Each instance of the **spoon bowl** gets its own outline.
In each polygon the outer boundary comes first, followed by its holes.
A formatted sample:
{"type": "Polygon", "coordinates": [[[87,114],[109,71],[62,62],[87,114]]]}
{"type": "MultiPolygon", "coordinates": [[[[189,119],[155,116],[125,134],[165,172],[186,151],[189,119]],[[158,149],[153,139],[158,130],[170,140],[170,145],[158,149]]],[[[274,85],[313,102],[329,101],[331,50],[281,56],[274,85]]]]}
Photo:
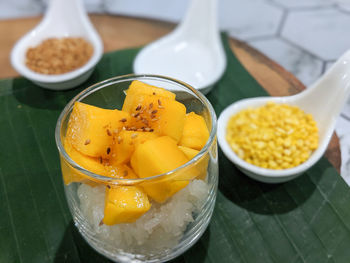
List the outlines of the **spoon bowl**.
{"type": "Polygon", "coordinates": [[[90,21],[85,11],[81,0],[50,0],[48,9],[39,25],[22,37],[15,45],[11,53],[11,62],[13,67],[22,75],[42,87],[54,90],[63,90],[75,87],[85,81],[91,74],[95,66],[100,59],[103,53],[103,45],[99,36],[90,21]],[[37,73],[28,68],[25,64],[25,58],[27,49],[39,44],[44,40],[50,38],[61,38],[63,37],[81,37],[88,41],[93,46],[94,50],[93,54],[89,61],[78,69],[67,73],[56,75],[49,75],[37,73]]]}
{"type": "Polygon", "coordinates": [[[139,52],[134,61],[133,67],[136,74],[145,74],[149,73],[154,74],[163,75],[183,80],[184,82],[188,83],[205,94],[210,91],[214,83],[218,81],[225,71],[226,65],[226,59],[219,32],[217,27],[216,10],[216,0],[192,0],[186,15],[184,19],[174,31],[145,47],[139,52]]]}
{"type": "Polygon", "coordinates": [[[336,120],[343,107],[350,92],[350,51],[348,51],[331,67],[329,71],[310,87],[301,93],[292,96],[280,97],[261,97],[244,99],[234,103],[227,107],[221,114],[218,120],[218,141],[221,148],[225,155],[229,159],[244,173],[252,178],[262,182],[271,183],[279,183],[288,181],[297,177],[302,174],[314,165],[323,155],[326,150],[334,131],[336,120]],[[278,170],[262,168],[248,163],[237,156],[231,148],[226,139],[226,131],[228,122],[231,117],[244,109],[260,107],[271,101],[278,104],[286,104],[299,107],[303,111],[312,115],[317,124],[319,132],[319,146],[311,155],[309,159],[303,163],[293,168],[278,170]]]}

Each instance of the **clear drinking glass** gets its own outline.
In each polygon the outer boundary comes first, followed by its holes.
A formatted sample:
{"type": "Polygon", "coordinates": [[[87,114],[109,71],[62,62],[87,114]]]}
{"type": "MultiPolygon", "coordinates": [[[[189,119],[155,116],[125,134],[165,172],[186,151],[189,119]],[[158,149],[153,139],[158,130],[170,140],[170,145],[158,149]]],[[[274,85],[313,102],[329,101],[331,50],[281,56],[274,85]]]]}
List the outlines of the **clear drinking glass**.
{"type": "Polygon", "coordinates": [[[56,143],[59,151],[66,198],[76,226],[83,237],[93,248],[110,259],[120,262],[160,262],[169,260],[183,253],[199,239],[208,225],[214,208],[217,191],[218,179],[218,164],[216,130],[216,115],[211,105],[203,95],[187,84],[177,80],[166,77],[151,75],[127,75],[109,79],[96,84],[84,90],[71,100],[63,110],[58,120],[55,133],[56,143]],[[141,81],[176,92],[176,100],[184,104],[188,113],[192,111],[202,116],[205,120],[210,133],[209,139],[201,151],[190,161],[178,168],[167,173],[147,178],[129,179],[117,179],[95,174],[81,167],[70,158],[64,148],[63,143],[69,119],[74,103],[78,101],[103,108],[114,109],[121,109],[125,96],[125,91],[133,80],[141,81]],[[148,185],[165,183],[170,184],[189,181],[187,185],[164,203],[159,204],[151,200],[152,208],[134,223],[122,224],[111,226],[100,224],[103,216],[105,189],[107,185],[122,186],[137,185],[143,187],[148,185]],[[193,169],[200,174],[193,179],[188,179],[184,174],[192,173],[193,169]]]}

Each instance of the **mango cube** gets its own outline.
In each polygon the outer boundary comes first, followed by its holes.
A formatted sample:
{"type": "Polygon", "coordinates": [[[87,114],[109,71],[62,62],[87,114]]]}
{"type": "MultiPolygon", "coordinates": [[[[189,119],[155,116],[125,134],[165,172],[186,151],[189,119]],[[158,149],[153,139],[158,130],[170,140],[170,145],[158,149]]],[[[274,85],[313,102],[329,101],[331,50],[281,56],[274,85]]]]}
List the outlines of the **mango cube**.
{"type": "Polygon", "coordinates": [[[115,187],[106,187],[106,194],[103,223],[107,225],[111,225],[123,223],[130,223],[134,222],[145,213],[150,209],[151,205],[149,201],[147,196],[141,188],[136,186],[119,186],[115,187]]]}
{"type": "Polygon", "coordinates": [[[189,160],[193,159],[199,152],[199,150],[197,150],[183,146],[178,146],[178,147],[186,156],[189,160]]]}
{"type": "MultiPolygon", "coordinates": [[[[142,178],[149,177],[161,174],[166,173],[184,164],[189,160],[186,156],[177,146],[176,142],[168,136],[164,136],[151,140],[149,140],[137,147],[131,158],[131,166],[141,179],[142,178]]],[[[189,184],[189,181],[198,175],[198,171],[191,168],[182,170],[158,180],[151,180],[143,184],[143,187],[146,193],[154,200],[160,203],[165,201],[174,194],[189,184]]]]}
{"type": "Polygon", "coordinates": [[[179,142],[179,145],[187,147],[198,150],[201,150],[209,139],[209,132],[205,121],[202,116],[198,115],[193,112],[187,114],[185,120],[182,137],[181,138],[179,142]]]}
{"type": "Polygon", "coordinates": [[[131,131],[124,130],[122,131],[116,135],[116,139],[114,144],[112,147],[112,152],[113,152],[111,160],[111,164],[113,165],[117,165],[129,162],[132,155],[135,149],[138,145],[143,143],[148,140],[156,138],[157,136],[154,132],[149,132],[131,131]]]}
{"type": "MultiPolygon", "coordinates": [[[[67,153],[71,158],[75,162],[85,169],[96,174],[113,178],[126,178],[131,179],[138,178],[134,172],[128,165],[124,164],[117,164],[111,165],[107,159],[92,157],[83,154],[78,151],[71,145],[69,143],[66,138],[64,142],[64,146],[67,153]]],[[[96,182],[100,182],[99,180],[88,176],[79,171],[72,167],[61,158],[62,166],[62,171],[64,183],[67,185],[74,182],[79,182],[86,183],[92,186],[96,186],[96,182]]]]}
{"type": "Polygon", "coordinates": [[[166,135],[171,137],[178,142],[182,135],[185,122],[186,112],[186,108],[183,104],[173,100],[154,95],[144,95],[143,94],[135,96],[130,112],[131,118],[128,124],[130,128],[134,128],[153,132],[161,136],[166,135]]]}
{"type": "Polygon", "coordinates": [[[143,82],[135,80],[130,85],[127,91],[126,90],[127,95],[124,101],[123,105],[122,110],[126,112],[131,112],[132,108],[135,105],[134,100],[137,95],[155,95],[161,97],[167,98],[173,100],[175,100],[175,94],[171,92],[161,88],[147,84],[143,82]]]}
{"type": "Polygon", "coordinates": [[[128,113],[117,110],[112,110],[104,109],[89,105],[79,102],[75,102],[69,121],[67,130],[66,137],[69,142],[75,149],[84,154],[93,157],[99,157],[108,158],[111,153],[111,147],[113,140],[113,132],[121,128],[130,117],[128,113]]]}

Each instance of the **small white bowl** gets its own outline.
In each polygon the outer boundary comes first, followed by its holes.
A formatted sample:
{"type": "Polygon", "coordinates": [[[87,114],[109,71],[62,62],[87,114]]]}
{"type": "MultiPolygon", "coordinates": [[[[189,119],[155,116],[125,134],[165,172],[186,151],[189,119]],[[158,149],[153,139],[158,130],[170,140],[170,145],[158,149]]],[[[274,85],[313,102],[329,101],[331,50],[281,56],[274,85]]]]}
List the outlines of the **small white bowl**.
{"type": "Polygon", "coordinates": [[[88,79],[103,53],[103,45],[101,40],[91,23],[83,7],[81,0],[51,0],[48,10],[43,19],[38,26],[22,37],[15,45],[11,53],[11,62],[16,71],[28,79],[40,86],[48,89],[57,90],[63,90],[75,87],[88,79]],[[90,42],[94,49],[93,55],[88,62],[81,67],[73,71],[67,73],[56,75],[49,75],[37,73],[29,69],[25,64],[25,58],[27,49],[38,45],[44,40],[50,38],[61,38],[63,37],[81,37],[90,42]]]}
{"type": "MultiPolygon", "coordinates": [[[[288,103],[287,101],[289,97],[262,97],[260,98],[244,99],[230,105],[222,112],[218,120],[218,128],[217,132],[218,142],[225,156],[237,166],[237,168],[250,177],[261,182],[270,183],[279,183],[291,180],[297,177],[313,166],[322,156],[326,149],[330,139],[320,140],[320,144],[317,150],[313,152],[309,159],[303,163],[295,167],[281,170],[263,168],[250,164],[239,157],[232,149],[226,139],[226,135],[227,125],[230,118],[242,110],[249,108],[259,107],[265,105],[268,100],[277,103],[288,103]]],[[[327,131],[327,138],[329,136],[327,131]]]]}

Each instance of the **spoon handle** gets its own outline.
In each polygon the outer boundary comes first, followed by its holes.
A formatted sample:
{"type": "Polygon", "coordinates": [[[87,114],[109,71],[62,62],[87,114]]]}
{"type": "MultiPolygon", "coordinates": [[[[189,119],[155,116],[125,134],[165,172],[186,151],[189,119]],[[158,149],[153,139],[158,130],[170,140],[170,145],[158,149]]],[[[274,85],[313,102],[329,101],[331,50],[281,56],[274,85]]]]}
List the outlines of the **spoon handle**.
{"type": "Polygon", "coordinates": [[[303,108],[312,112],[317,112],[318,118],[324,120],[325,124],[330,124],[330,122],[334,122],[340,113],[350,94],[350,50],[349,50],[337,60],[333,66],[317,81],[305,91],[295,96],[298,97],[299,104],[303,105],[303,108]]]}
{"type": "Polygon", "coordinates": [[[189,6],[186,14],[179,26],[179,30],[187,34],[186,37],[198,37],[205,41],[213,41],[213,37],[219,37],[219,34],[217,22],[217,0],[192,0],[189,6]]]}

